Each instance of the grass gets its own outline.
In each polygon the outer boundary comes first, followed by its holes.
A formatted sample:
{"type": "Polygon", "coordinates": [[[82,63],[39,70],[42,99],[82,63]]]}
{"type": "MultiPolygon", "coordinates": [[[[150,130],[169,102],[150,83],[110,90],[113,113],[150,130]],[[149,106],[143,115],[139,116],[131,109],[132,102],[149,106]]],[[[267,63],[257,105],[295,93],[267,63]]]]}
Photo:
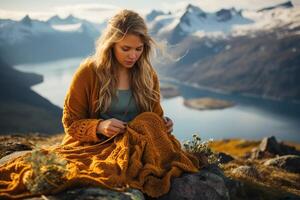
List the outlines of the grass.
{"type": "Polygon", "coordinates": [[[244,156],[247,152],[251,152],[251,150],[259,145],[260,141],[254,141],[239,139],[231,139],[229,140],[221,140],[215,141],[210,144],[210,146],[214,151],[218,152],[222,152],[232,155],[230,156],[240,157],[244,156]]]}
{"type": "MultiPolygon", "coordinates": [[[[273,195],[280,197],[277,195],[283,196],[290,193],[300,196],[300,174],[295,173],[291,173],[281,169],[275,167],[262,165],[265,160],[249,159],[243,159],[243,156],[247,153],[251,152],[251,150],[259,145],[260,141],[254,141],[239,139],[230,139],[226,140],[222,140],[211,142],[210,146],[214,151],[219,152],[223,152],[231,155],[235,157],[236,159],[226,164],[222,164],[222,168],[227,176],[237,180],[241,181],[245,184],[249,191],[256,192],[253,190],[264,190],[263,194],[265,195],[265,199],[272,199],[273,195]],[[253,166],[257,170],[260,175],[258,178],[249,177],[233,174],[232,170],[238,167],[244,165],[253,166]]],[[[294,143],[288,142],[284,142],[285,144],[292,145],[299,149],[300,145],[294,143]]]]}

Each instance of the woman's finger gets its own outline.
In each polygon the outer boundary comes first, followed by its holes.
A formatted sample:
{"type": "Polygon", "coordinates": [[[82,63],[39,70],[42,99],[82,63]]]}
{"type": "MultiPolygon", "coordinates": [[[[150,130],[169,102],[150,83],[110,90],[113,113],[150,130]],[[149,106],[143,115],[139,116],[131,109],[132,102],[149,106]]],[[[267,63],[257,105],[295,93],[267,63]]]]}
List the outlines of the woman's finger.
{"type": "Polygon", "coordinates": [[[163,118],[166,124],[169,120],[169,118],[165,116],[164,118],[163,116],[163,118]]]}
{"type": "Polygon", "coordinates": [[[173,126],[173,122],[171,120],[167,122],[166,125],[166,126],[171,127],[169,126],[173,126]]]}
{"type": "Polygon", "coordinates": [[[109,126],[108,131],[113,134],[118,134],[123,132],[125,130],[123,129],[122,129],[114,127],[110,127],[109,126]]]}
{"type": "Polygon", "coordinates": [[[123,128],[122,129],[126,128],[126,124],[125,124],[122,122],[114,122],[113,121],[112,126],[119,128],[123,128]]]}

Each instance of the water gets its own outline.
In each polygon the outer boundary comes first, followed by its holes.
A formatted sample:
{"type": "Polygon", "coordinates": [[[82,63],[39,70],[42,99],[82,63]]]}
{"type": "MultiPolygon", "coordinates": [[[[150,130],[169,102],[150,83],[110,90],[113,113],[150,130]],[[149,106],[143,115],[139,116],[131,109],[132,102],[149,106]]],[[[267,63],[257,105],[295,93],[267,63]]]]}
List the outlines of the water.
{"type": "MultiPolygon", "coordinates": [[[[300,142],[300,105],[286,102],[281,102],[249,97],[244,97],[237,95],[220,94],[195,88],[177,83],[172,83],[178,86],[182,96],[163,100],[162,105],[166,116],[170,117],[174,123],[174,135],[181,141],[187,140],[192,138],[192,134],[196,133],[205,140],[212,138],[214,139],[233,138],[260,139],[266,136],[274,135],[279,140],[300,142]],[[189,108],[183,105],[184,98],[195,98],[197,97],[208,97],[232,101],[236,103],[236,106],[220,110],[211,110],[201,111],[189,108]]],[[[83,58],[70,58],[56,61],[33,64],[16,65],[15,68],[21,71],[33,72],[44,75],[44,82],[33,86],[32,89],[49,100],[53,103],[61,107],[63,106],[64,98],[71,81],[73,74],[83,58]]]]}

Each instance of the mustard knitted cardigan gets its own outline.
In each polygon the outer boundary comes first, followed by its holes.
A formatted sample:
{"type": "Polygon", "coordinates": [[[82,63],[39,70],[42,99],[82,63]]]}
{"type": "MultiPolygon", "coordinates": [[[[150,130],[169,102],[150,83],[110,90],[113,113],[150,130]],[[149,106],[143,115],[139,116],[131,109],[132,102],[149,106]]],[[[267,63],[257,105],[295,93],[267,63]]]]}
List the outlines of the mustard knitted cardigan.
{"type": "MultiPolygon", "coordinates": [[[[67,160],[69,173],[66,181],[65,181],[50,193],[56,193],[72,186],[94,185],[117,190],[123,190],[129,187],[138,189],[152,197],[158,197],[169,192],[171,178],[180,176],[182,172],[197,172],[199,169],[199,162],[195,157],[182,150],[179,141],[171,134],[167,132],[164,120],[162,119],[163,111],[158,101],[154,107],[154,112],[143,112],[127,124],[125,133],[114,136],[106,140],[99,139],[96,134],[96,128],[101,119],[97,119],[98,114],[95,110],[97,105],[95,103],[99,89],[98,81],[91,65],[86,65],[80,67],[77,71],[72,82],[70,89],[66,97],[63,114],[63,123],[66,134],[61,145],[53,150],[58,156],[67,160]]],[[[0,166],[0,198],[21,198],[33,196],[26,188],[22,180],[25,173],[31,170],[30,165],[23,160],[22,156],[0,166]]],[[[155,89],[159,91],[158,79],[155,75],[155,89]]]]}

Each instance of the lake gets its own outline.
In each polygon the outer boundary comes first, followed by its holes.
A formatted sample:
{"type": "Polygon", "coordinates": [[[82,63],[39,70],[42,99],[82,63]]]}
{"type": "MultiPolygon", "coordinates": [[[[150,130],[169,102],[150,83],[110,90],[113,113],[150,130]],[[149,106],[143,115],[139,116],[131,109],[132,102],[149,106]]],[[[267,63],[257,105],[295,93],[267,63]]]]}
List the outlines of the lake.
{"type": "MultiPolygon", "coordinates": [[[[279,140],[300,142],[300,104],[276,101],[230,94],[222,94],[170,81],[179,88],[182,96],[162,100],[162,106],[166,116],[170,117],[174,123],[174,130],[173,134],[181,141],[191,139],[193,134],[198,134],[203,140],[214,139],[235,138],[256,139],[260,139],[264,137],[274,135],[279,140]],[[195,98],[197,97],[208,97],[232,101],[237,105],[233,107],[219,110],[211,110],[201,111],[189,108],[183,105],[184,98],[195,98]]],[[[32,89],[56,105],[63,107],[64,97],[69,86],[73,75],[83,58],[69,58],[48,62],[17,65],[13,68],[26,72],[34,72],[44,76],[44,82],[33,86],[32,89]]]]}

